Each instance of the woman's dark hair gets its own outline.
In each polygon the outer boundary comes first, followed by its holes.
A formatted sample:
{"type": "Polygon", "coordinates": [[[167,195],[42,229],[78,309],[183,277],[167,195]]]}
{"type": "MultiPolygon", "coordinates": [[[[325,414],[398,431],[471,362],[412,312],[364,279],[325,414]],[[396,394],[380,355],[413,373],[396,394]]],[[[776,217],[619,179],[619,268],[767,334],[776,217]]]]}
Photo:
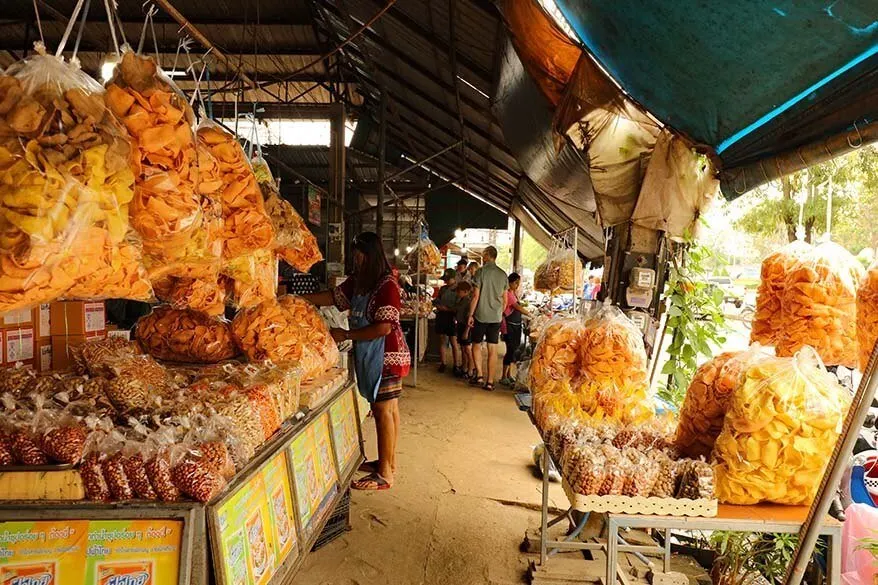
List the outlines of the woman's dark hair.
{"type": "Polygon", "coordinates": [[[508,275],[508,282],[510,285],[516,282],[521,280],[520,274],[513,272],[508,275]]]}
{"type": "Polygon", "coordinates": [[[362,232],[353,239],[351,245],[352,249],[363,253],[365,258],[359,269],[355,266],[356,286],[358,293],[365,294],[373,292],[382,278],[391,272],[391,267],[384,252],[382,242],[375,232],[362,232]]]}

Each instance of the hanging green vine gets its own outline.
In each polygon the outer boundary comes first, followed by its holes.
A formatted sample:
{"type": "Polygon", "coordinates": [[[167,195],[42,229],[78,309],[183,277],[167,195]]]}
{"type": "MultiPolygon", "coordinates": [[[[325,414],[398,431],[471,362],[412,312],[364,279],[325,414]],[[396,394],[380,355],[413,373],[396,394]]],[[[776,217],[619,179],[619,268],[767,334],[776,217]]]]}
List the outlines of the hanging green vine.
{"type": "Polygon", "coordinates": [[[658,391],[660,397],[678,408],[682,403],[687,387],[699,364],[713,355],[713,346],[721,346],[725,341],[726,321],[722,309],[724,292],[708,283],[708,272],[706,266],[717,259],[710,249],[689,239],[685,242],[672,244],[671,265],[665,293],[667,304],[667,329],[671,334],[671,342],[667,349],[668,359],[660,372],[668,377],[658,391]]]}

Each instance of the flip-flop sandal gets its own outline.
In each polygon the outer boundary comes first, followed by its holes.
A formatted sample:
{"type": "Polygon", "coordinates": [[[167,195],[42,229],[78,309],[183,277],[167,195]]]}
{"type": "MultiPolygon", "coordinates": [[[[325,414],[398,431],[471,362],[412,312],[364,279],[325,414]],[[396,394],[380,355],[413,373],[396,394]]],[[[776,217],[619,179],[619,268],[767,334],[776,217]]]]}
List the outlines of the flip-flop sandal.
{"type": "Polygon", "coordinates": [[[389,489],[393,486],[376,473],[372,473],[351,483],[351,487],[352,489],[364,491],[380,491],[389,489]]]}
{"type": "Polygon", "coordinates": [[[474,386],[482,386],[485,382],[485,380],[483,376],[478,376],[470,380],[470,384],[474,386]]]}
{"type": "Polygon", "coordinates": [[[495,390],[494,385],[493,383],[487,383],[484,385],[484,389],[487,391],[493,391],[495,390]]]}
{"type": "Polygon", "coordinates": [[[378,463],[377,459],[372,461],[366,461],[361,464],[358,468],[358,472],[369,473],[377,473],[378,469],[378,463]]]}

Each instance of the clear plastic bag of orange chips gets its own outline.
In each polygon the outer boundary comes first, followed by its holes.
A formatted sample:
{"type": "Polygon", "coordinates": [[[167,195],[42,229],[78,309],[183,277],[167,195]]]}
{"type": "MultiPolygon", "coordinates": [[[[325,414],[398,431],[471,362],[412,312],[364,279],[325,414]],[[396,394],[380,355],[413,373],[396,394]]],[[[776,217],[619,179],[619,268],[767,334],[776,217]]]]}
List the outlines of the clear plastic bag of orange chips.
{"type": "Polygon", "coordinates": [[[799,259],[788,271],[782,298],[782,323],[776,346],[777,356],[790,357],[805,346],[812,346],[826,366],[840,365],[852,368],[857,367],[858,359],[856,312],[856,291],[864,271],[861,265],[847,250],[834,242],[824,242],[799,259]]]}
{"type": "Polygon", "coordinates": [[[797,239],[769,255],[762,261],[760,281],[757,293],[756,304],[751,330],[750,342],[773,346],[777,341],[782,324],[782,300],[786,278],[788,273],[801,257],[806,254],[812,249],[811,245],[802,240],[797,239]]]}
{"type": "Polygon", "coordinates": [[[859,369],[864,372],[873,348],[878,338],[878,262],[872,264],[866,272],[865,276],[861,279],[857,293],[857,333],[859,369]]]}
{"type": "Polygon", "coordinates": [[[232,323],[232,328],[235,340],[251,361],[260,362],[268,360],[276,364],[288,366],[298,366],[302,372],[303,379],[316,377],[336,364],[338,359],[338,348],[318,310],[308,301],[293,295],[285,295],[264,301],[257,306],[239,311],[232,323]]]}
{"type": "Polygon", "coordinates": [[[844,418],[851,402],[850,394],[825,368],[813,348],[805,347],[792,357],[778,357],[764,356],[750,361],[731,399],[722,430],[714,446],[716,494],[721,502],[748,506],[764,501],[792,505],[807,505],[812,501],[827,463],[826,453],[836,444],[844,418]]]}
{"type": "Polygon", "coordinates": [[[579,392],[583,410],[593,419],[618,421],[626,423],[643,422],[654,415],[653,397],[649,391],[648,372],[648,362],[643,341],[642,331],[615,306],[605,305],[594,313],[586,322],[579,348],[581,382],[579,392]]]}
{"type": "Polygon", "coordinates": [[[115,297],[148,300],[152,293],[142,264],[140,242],[129,224],[129,206],[133,196],[134,176],[131,170],[131,138],[106,107],[103,87],[76,66],[48,54],[39,46],[37,54],[12,65],[0,80],[0,312],[51,300],[63,295],[84,298],[115,297]]]}

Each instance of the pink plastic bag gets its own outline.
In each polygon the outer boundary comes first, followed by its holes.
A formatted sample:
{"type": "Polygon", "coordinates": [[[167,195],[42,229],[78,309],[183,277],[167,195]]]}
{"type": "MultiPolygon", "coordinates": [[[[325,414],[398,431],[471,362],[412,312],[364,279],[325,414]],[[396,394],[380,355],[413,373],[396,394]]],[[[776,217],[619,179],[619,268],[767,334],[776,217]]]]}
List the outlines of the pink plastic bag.
{"type": "Polygon", "coordinates": [[[878,509],[862,504],[853,504],[845,510],[846,519],[843,526],[842,539],[842,581],[847,585],[873,585],[875,577],[878,573],[878,562],[868,550],[857,550],[862,538],[878,538],[878,509]]]}

